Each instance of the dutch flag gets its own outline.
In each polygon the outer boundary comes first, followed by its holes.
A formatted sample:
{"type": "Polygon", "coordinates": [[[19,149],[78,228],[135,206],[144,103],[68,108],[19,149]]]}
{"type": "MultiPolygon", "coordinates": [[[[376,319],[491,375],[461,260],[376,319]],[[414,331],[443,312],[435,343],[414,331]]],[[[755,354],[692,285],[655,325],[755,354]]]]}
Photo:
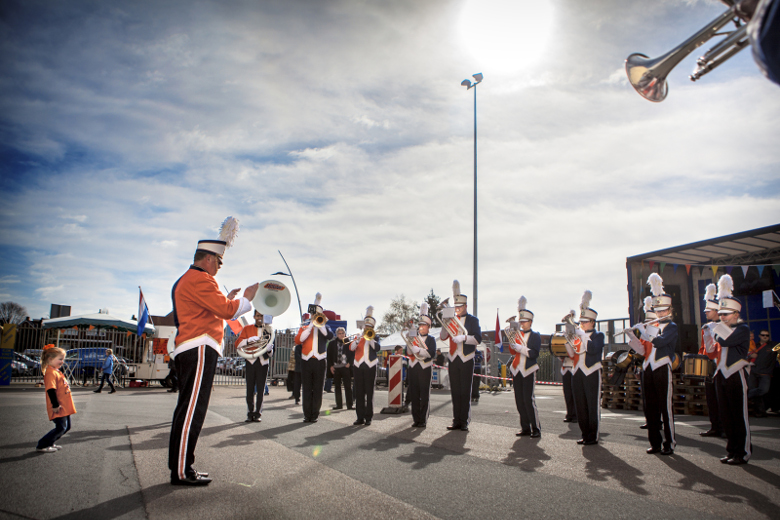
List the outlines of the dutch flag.
{"type": "Polygon", "coordinates": [[[495,331],[495,345],[501,353],[503,351],[503,346],[501,336],[500,322],[499,319],[498,308],[497,313],[495,331]]]}
{"type": "Polygon", "coordinates": [[[138,325],[137,334],[139,337],[143,334],[146,325],[149,320],[149,314],[148,307],[145,300],[141,289],[139,285],[139,300],[138,321],[138,325]]]}

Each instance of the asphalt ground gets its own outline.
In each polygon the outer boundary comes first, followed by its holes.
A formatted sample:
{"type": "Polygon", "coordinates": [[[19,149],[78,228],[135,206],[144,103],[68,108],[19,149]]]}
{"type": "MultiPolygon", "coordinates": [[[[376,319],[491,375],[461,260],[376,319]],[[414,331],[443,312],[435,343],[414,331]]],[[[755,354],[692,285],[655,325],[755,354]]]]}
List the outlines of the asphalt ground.
{"type": "Polygon", "coordinates": [[[747,466],[726,466],[717,459],[725,454],[725,439],[701,438],[697,433],[708,426],[705,416],[676,417],[678,445],[673,456],[646,455],[648,445],[641,412],[602,410],[601,444],[582,447],[575,442],[580,436],[576,424],[563,423],[564,407],[561,387],[537,385],[536,395],[543,431],[541,439],[517,438],[518,418],[512,393],[483,394],[472,410],[473,421],[469,433],[445,430],[452,418],[448,390],[434,390],[428,429],[411,428],[411,414],[380,415],[388,397],[385,386],[376,391],[374,424],[354,427],[355,413],[346,409],[329,413],[335,397],[326,393],[319,422],[305,425],[301,411],[283,387],[271,387],[260,423],[247,423],[244,387],[216,387],[196,453],[196,469],[209,472],[215,481],[206,488],[170,486],[167,464],[168,427],[177,396],[159,388],[128,388],[109,395],[75,387],[74,400],[78,411],[71,431],[58,442],[64,449],[52,454],[35,452],[35,442],[53,426],[46,418],[43,390],[26,384],[0,388],[0,519],[86,519],[345,518],[632,518],[780,518],[780,417],[751,418],[754,454],[747,466]]]}

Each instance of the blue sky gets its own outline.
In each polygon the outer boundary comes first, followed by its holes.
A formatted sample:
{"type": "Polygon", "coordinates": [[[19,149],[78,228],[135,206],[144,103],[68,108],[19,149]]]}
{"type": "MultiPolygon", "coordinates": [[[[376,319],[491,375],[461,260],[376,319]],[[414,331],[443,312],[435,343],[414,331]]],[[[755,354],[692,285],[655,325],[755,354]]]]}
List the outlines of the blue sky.
{"type": "MultiPolygon", "coordinates": [[[[243,287],[285,268],[276,250],[281,250],[293,269],[304,306],[322,291],[324,304],[354,323],[371,304],[380,318],[395,295],[420,301],[431,289],[445,297],[455,277],[471,295],[472,252],[473,96],[459,82],[480,71],[486,78],[478,88],[480,285],[479,318],[491,329],[498,308],[502,321],[513,313],[518,296],[525,294],[539,330],[546,331],[590,288],[601,317],[627,316],[625,257],[780,222],[777,137],[780,126],[780,89],[762,77],[746,50],[695,84],[686,79],[705,45],[671,72],[669,97],[655,105],[639,98],[624,78],[623,59],[634,51],[657,57],[683,41],[726,9],[717,1],[565,0],[521,2],[521,10],[488,0],[464,22],[465,1],[331,1],[315,2],[5,2],[0,18],[0,122],[3,204],[0,208],[0,300],[21,302],[35,318],[48,315],[50,303],[69,304],[77,315],[105,308],[124,318],[136,313],[137,287],[142,286],[152,314],[170,312],[170,287],[190,263],[197,239],[214,238],[224,217],[234,215],[242,229],[217,278],[221,286],[243,287]],[[516,37],[546,27],[551,31],[522,44],[516,37]],[[534,10],[541,3],[552,9],[542,21],[534,10]],[[485,53],[474,45],[484,39],[496,45],[485,53]]],[[[288,311],[276,324],[296,326],[295,312],[288,311]]]]}

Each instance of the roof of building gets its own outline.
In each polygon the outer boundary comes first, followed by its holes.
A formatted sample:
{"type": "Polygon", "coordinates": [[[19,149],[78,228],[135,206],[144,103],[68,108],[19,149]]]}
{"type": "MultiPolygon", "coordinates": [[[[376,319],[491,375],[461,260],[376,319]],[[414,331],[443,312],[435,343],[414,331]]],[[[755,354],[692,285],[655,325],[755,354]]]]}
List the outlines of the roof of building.
{"type": "Polygon", "coordinates": [[[653,261],[671,264],[738,265],[780,264],[780,224],[752,230],[679,246],[628,257],[627,262],[653,261]]]}

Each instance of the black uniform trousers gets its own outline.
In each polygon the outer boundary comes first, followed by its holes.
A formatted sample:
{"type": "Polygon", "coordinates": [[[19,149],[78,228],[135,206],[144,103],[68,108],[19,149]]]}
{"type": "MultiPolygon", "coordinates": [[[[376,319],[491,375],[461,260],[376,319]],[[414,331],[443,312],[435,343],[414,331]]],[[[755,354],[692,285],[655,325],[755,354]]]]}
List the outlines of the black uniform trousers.
{"type": "Polygon", "coordinates": [[[670,364],[666,364],[653,370],[648,365],[643,373],[642,388],[645,400],[644,412],[648,427],[647,426],[648,437],[651,447],[657,449],[663,447],[669,449],[674,449],[676,445],[673,408],[673,378],[670,364]],[[662,422],[663,424],[663,438],[661,432],[662,422]]]}
{"type": "Polygon", "coordinates": [[[218,356],[217,351],[205,344],[178,354],[175,358],[179,381],[179,392],[178,401],[173,415],[169,445],[169,468],[173,477],[181,479],[194,476],[195,472],[192,467],[194,463],[194,452],[208,408],[218,356]]]}
{"type": "Polygon", "coordinates": [[[727,439],[727,452],[730,456],[741,457],[748,461],[752,453],[751,437],[747,412],[747,399],[748,387],[746,369],[744,368],[726,378],[719,371],[715,377],[715,384],[721,420],[727,439]]]}
{"type": "Polygon", "coordinates": [[[471,417],[471,394],[473,381],[474,365],[474,360],[462,361],[460,357],[456,357],[448,366],[453,412],[453,426],[458,427],[468,427],[471,417]]]}
{"type": "Polygon", "coordinates": [[[583,372],[579,370],[573,375],[572,380],[573,391],[578,424],[582,433],[582,439],[586,442],[594,442],[598,441],[599,430],[600,408],[601,372],[600,369],[586,376],[583,372]]]}
{"type": "Polygon", "coordinates": [[[371,421],[373,417],[373,404],[374,390],[377,370],[376,366],[370,367],[362,363],[360,366],[353,366],[353,374],[355,386],[355,409],[358,420],[371,421]]]}
{"type": "Polygon", "coordinates": [[[335,388],[335,397],[336,405],[339,409],[343,406],[342,393],[341,389],[343,383],[347,407],[352,409],[353,405],[352,382],[352,377],[351,368],[343,367],[334,367],[333,381],[335,388]]]}
{"type": "Polygon", "coordinates": [[[536,432],[540,431],[540,423],[534,395],[535,381],[536,372],[524,377],[519,371],[513,378],[513,385],[516,407],[520,416],[520,425],[521,431],[536,432]]]}
{"type": "Polygon", "coordinates": [[[705,379],[705,392],[709,418],[712,430],[722,433],[724,431],[720,415],[714,379],[705,379]]]}
{"type": "Polygon", "coordinates": [[[566,414],[565,418],[570,421],[577,421],[577,416],[572,388],[572,373],[568,371],[562,375],[563,390],[566,408],[566,414]]]}
{"type": "Polygon", "coordinates": [[[481,382],[480,372],[476,372],[473,376],[472,388],[471,395],[472,400],[479,400],[480,395],[479,393],[481,382]]]}
{"type": "Polygon", "coordinates": [[[292,394],[295,400],[296,404],[299,402],[301,396],[302,376],[302,372],[296,371],[293,377],[293,387],[292,394]]]}
{"type": "Polygon", "coordinates": [[[251,363],[247,362],[245,367],[246,373],[246,400],[249,413],[255,412],[262,413],[262,408],[265,384],[270,364],[262,365],[261,361],[258,359],[251,363]]]}
{"type": "Polygon", "coordinates": [[[307,360],[302,360],[302,405],[304,418],[310,420],[317,419],[319,414],[322,403],[322,397],[324,389],[325,375],[327,364],[327,359],[320,360],[313,357],[307,360]]]}
{"type": "Polygon", "coordinates": [[[427,423],[429,412],[429,406],[432,375],[432,367],[424,368],[418,363],[408,369],[408,382],[407,397],[410,402],[412,415],[414,423],[427,423]]]}

